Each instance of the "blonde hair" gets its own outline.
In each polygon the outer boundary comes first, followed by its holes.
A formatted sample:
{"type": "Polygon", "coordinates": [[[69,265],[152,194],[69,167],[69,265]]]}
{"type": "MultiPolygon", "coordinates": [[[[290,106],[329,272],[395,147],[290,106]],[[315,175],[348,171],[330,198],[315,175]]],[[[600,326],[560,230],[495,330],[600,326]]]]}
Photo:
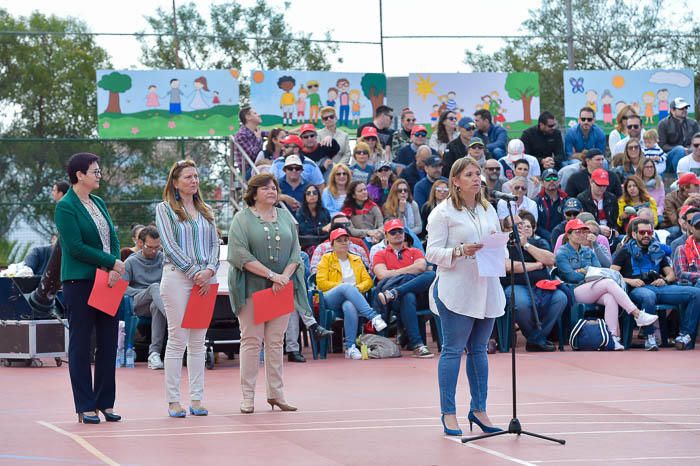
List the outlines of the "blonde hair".
{"type": "Polygon", "coordinates": [[[338,196],[338,188],[336,184],[335,177],[336,173],[342,170],[347,173],[346,191],[352,181],[352,173],[348,166],[341,163],[339,163],[334,165],[329,175],[328,186],[327,188],[335,198],[338,196]]]}
{"type": "MultiPolygon", "coordinates": [[[[449,183],[442,179],[438,179],[433,183],[428,200],[427,200],[426,204],[433,208],[436,206],[436,192],[438,187],[444,185],[449,188],[449,183]]],[[[424,206],[418,206],[422,208],[424,206]]]]}
{"type": "MultiPolygon", "coordinates": [[[[473,158],[468,155],[457,160],[451,167],[449,179],[449,188],[450,192],[448,197],[451,201],[455,209],[462,210],[465,206],[460,196],[458,187],[454,184],[454,180],[459,177],[464,170],[469,166],[475,166],[481,173],[481,168],[478,162],[473,158]]],[[[488,200],[482,195],[482,190],[476,193],[475,198],[477,203],[482,205],[484,209],[488,208],[489,204],[488,200]]]]}
{"type": "Polygon", "coordinates": [[[648,129],[650,130],[646,130],[642,137],[643,140],[646,141],[654,140],[658,142],[659,137],[658,132],[654,129],[648,129]]]}
{"type": "MultiPolygon", "coordinates": [[[[179,194],[176,194],[174,183],[178,179],[185,168],[192,168],[197,169],[195,162],[190,159],[186,159],[173,164],[169,172],[163,194],[163,199],[177,215],[180,221],[188,220],[190,217],[181,201],[179,194]]],[[[193,196],[193,200],[196,210],[202,214],[210,223],[214,223],[214,215],[212,209],[203,200],[199,186],[197,191],[193,196]]]]}
{"type": "MultiPolygon", "coordinates": [[[[409,204],[413,202],[413,197],[411,193],[410,186],[406,180],[402,178],[398,178],[392,185],[389,192],[383,207],[385,219],[389,217],[399,217],[399,209],[398,190],[399,186],[404,185],[408,191],[407,203],[409,204]]],[[[410,208],[407,204],[407,209],[410,208]]]]}

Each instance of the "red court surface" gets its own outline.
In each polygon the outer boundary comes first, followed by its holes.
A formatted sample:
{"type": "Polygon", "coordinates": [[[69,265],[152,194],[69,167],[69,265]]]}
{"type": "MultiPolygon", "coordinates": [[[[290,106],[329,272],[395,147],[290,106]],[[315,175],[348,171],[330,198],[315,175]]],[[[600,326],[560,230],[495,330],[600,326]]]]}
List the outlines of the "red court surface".
{"type": "MultiPolygon", "coordinates": [[[[0,368],[0,465],[95,464],[154,465],[397,465],[620,464],[679,465],[700,464],[700,352],[665,349],[655,353],[633,350],[620,353],[575,353],[570,351],[545,354],[519,353],[519,416],[524,429],[565,439],[565,446],[525,436],[506,435],[467,444],[441,434],[436,373],[438,359],[418,360],[408,356],[391,360],[350,361],[334,354],[327,360],[285,365],[286,399],[300,408],[296,413],[271,412],[265,401],[261,370],[254,415],[243,415],[237,410],[240,399],[238,361],[223,360],[214,370],[206,372],[205,393],[209,417],[166,418],[162,371],[150,371],[143,362],[134,369],[118,369],[116,410],[126,418],[122,423],[78,424],[74,416],[67,367],[28,368],[20,367],[0,368]]],[[[495,424],[506,426],[511,415],[510,354],[490,355],[489,413],[495,424]]],[[[458,408],[461,426],[468,434],[466,380],[460,374],[458,408]]]]}

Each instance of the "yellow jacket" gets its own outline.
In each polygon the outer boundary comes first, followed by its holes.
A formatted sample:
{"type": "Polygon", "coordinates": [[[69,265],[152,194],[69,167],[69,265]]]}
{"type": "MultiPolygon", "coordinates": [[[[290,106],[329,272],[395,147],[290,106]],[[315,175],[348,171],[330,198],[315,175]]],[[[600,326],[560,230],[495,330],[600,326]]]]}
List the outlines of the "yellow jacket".
{"type": "MultiPolygon", "coordinates": [[[[340,263],[335,253],[331,251],[323,255],[317,268],[316,281],[318,289],[324,292],[332,289],[342,283],[342,271],[340,263]]],[[[356,285],[360,292],[364,293],[370,290],[373,286],[373,281],[359,256],[349,253],[348,257],[356,279],[356,285]]]]}
{"type": "MultiPolygon", "coordinates": [[[[624,196],[621,196],[618,200],[618,216],[617,223],[619,227],[623,227],[623,220],[624,208],[629,205],[630,206],[635,207],[634,205],[625,203],[624,196]]],[[[657,204],[655,199],[650,196],[650,200],[648,201],[653,217],[653,223],[654,227],[658,227],[658,219],[657,204]]]]}

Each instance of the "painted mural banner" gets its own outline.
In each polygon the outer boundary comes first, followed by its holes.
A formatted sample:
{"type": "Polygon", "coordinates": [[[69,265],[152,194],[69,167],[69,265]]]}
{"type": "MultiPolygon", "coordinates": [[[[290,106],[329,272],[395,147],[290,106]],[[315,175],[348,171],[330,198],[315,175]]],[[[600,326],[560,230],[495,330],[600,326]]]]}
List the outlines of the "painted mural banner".
{"type": "Polygon", "coordinates": [[[584,105],[593,108],[596,113],[596,124],[604,130],[606,134],[614,129],[617,115],[621,109],[630,104],[642,118],[642,122],[645,127],[656,127],[659,121],[669,115],[670,102],[677,97],[681,97],[691,104],[689,116],[694,118],[694,78],[693,71],[688,69],[675,70],[598,70],[564,71],[563,77],[564,83],[565,123],[570,126],[576,124],[579,111],[584,105]]]}
{"type": "Polygon", "coordinates": [[[323,107],[330,106],[335,108],[338,128],[351,134],[355,134],[356,128],[372,119],[376,108],[385,103],[387,84],[386,75],[377,73],[356,73],[280,70],[255,70],[251,72],[250,89],[250,103],[262,117],[262,129],[269,129],[279,127],[285,127],[291,130],[305,123],[314,123],[318,129],[323,127],[319,112],[323,107]]]}
{"type": "Polygon", "coordinates": [[[494,123],[504,127],[508,130],[518,134],[535,122],[539,115],[539,77],[537,73],[529,72],[505,73],[413,73],[409,75],[409,106],[415,112],[418,123],[426,125],[435,125],[442,111],[450,110],[456,113],[457,117],[472,116],[475,111],[481,109],[490,110],[494,123]]]}
{"type": "Polygon", "coordinates": [[[239,97],[238,70],[157,70],[149,71],[127,70],[98,70],[96,74],[98,121],[98,135],[104,138],[157,138],[180,137],[224,137],[235,133],[238,125],[239,97]]]}

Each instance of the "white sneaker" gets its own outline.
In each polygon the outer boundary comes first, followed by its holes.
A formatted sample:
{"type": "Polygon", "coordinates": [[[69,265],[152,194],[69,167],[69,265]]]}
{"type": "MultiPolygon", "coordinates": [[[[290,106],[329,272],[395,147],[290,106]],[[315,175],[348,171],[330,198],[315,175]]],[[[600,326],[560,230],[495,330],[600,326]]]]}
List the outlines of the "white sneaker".
{"type": "Polygon", "coordinates": [[[685,350],[690,343],[691,342],[691,338],[689,335],[685,334],[680,334],[675,338],[675,343],[676,349],[681,350],[685,350]]]}
{"type": "Polygon", "coordinates": [[[659,349],[655,335],[649,335],[646,340],[645,343],[645,349],[648,351],[658,351],[659,349]]]}
{"type": "Polygon", "coordinates": [[[613,336],[614,346],[614,351],[622,351],[625,349],[623,345],[621,343],[620,337],[616,336],[613,336]]]}
{"type": "Polygon", "coordinates": [[[656,315],[649,314],[641,310],[639,314],[635,319],[636,324],[640,327],[648,326],[652,324],[658,320],[658,316],[656,315]]]}
{"type": "Polygon", "coordinates": [[[164,365],[162,361],[159,353],[153,352],[149,354],[148,361],[148,368],[153,370],[157,370],[164,369],[164,365]]]}
{"type": "Polygon", "coordinates": [[[362,355],[359,349],[354,345],[353,345],[345,350],[345,358],[347,359],[360,360],[362,359],[362,355]]]}
{"type": "Polygon", "coordinates": [[[378,315],[371,319],[371,321],[373,326],[376,331],[379,332],[385,329],[387,326],[386,322],[382,319],[381,315],[378,315]]]}

